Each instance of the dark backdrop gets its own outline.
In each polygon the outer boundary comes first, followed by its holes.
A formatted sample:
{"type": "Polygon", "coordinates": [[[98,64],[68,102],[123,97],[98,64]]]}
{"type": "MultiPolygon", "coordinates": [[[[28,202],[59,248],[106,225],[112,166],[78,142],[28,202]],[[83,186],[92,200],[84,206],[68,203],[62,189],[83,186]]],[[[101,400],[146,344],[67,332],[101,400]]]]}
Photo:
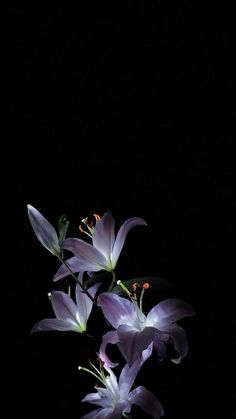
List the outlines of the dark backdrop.
{"type": "Polygon", "coordinates": [[[172,285],[166,290],[150,292],[147,302],[149,308],[162,298],[176,296],[193,304],[198,315],[182,322],[188,333],[190,348],[188,355],[178,367],[167,360],[162,364],[149,361],[136,382],[145,385],[158,395],[164,406],[167,419],[214,418],[220,411],[227,419],[226,409],[233,410],[233,381],[225,375],[234,371],[229,351],[234,339],[225,315],[233,289],[230,276],[229,253],[231,193],[231,144],[232,132],[229,128],[233,115],[232,99],[232,51],[230,43],[232,15],[230,9],[215,6],[210,11],[197,5],[156,2],[113,2],[75,5],[27,5],[4,10],[5,45],[4,58],[4,107],[7,113],[2,164],[3,228],[7,228],[7,260],[3,265],[4,283],[3,314],[7,331],[7,410],[15,406],[26,417],[49,414],[56,418],[80,417],[91,408],[80,403],[81,398],[94,387],[93,378],[77,371],[77,366],[95,358],[103,323],[94,313],[88,328],[98,336],[93,340],[71,333],[50,333],[30,336],[30,329],[36,321],[52,315],[47,293],[53,289],[66,288],[66,280],[56,284],[51,280],[59,264],[37,241],[29,224],[26,208],[27,203],[37,207],[54,225],[64,212],[70,220],[70,233],[76,236],[81,218],[94,212],[101,214],[110,209],[118,227],[129,217],[140,216],[147,220],[148,228],[136,228],[130,232],[118,263],[119,277],[127,279],[137,276],[153,275],[168,279],[172,285]],[[229,347],[228,356],[224,355],[225,347],[229,347]]]}

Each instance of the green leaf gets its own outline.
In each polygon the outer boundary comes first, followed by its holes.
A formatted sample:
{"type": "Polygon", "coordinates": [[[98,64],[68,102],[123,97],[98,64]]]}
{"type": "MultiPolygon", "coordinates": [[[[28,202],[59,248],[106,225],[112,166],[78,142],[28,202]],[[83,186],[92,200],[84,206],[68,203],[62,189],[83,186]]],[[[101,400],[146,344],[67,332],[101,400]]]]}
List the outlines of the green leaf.
{"type": "Polygon", "coordinates": [[[93,285],[98,282],[100,282],[104,279],[105,279],[110,276],[110,273],[106,271],[100,271],[102,272],[97,272],[92,274],[92,275],[89,279],[85,280],[84,279],[84,283],[87,288],[93,285]]]}
{"type": "MultiPolygon", "coordinates": [[[[139,283],[141,287],[145,283],[149,283],[152,290],[163,290],[171,288],[172,284],[166,279],[165,278],[149,276],[144,276],[146,277],[138,277],[122,282],[125,286],[130,292],[133,292],[132,285],[135,283],[139,283]]],[[[125,295],[125,291],[123,290],[121,286],[117,285],[112,289],[112,292],[117,294],[120,295],[125,295]]]]}
{"type": "Polygon", "coordinates": [[[65,215],[62,215],[59,220],[58,223],[59,241],[59,245],[64,241],[68,230],[69,225],[69,221],[67,219],[65,215]]]}

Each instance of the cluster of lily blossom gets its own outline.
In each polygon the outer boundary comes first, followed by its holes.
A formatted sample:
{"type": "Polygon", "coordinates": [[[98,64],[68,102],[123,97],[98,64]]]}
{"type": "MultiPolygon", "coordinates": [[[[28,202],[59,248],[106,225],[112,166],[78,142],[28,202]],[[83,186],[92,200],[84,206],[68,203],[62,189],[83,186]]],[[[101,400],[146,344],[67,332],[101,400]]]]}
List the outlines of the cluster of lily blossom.
{"type": "Polygon", "coordinates": [[[145,387],[141,386],[132,389],[135,379],[144,363],[156,351],[158,361],[164,360],[167,356],[167,349],[170,344],[173,348],[176,356],[170,360],[177,364],[185,357],[188,351],[188,342],[185,330],[176,323],[179,319],[196,314],[191,305],[181,300],[173,298],[165,299],[153,307],[148,313],[144,314],[142,307],[142,301],[145,290],[149,288],[149,283],[133,282],[131,288],[124,282],[116,281],[115,270],[117,263],[128,233],[134,226],[147,226],[146,221],[138,217],[131,218],[125,221],[116,235],[115,230],[115,221],[110,211],[106,212],[101,218],[95,213],[91,221],[87,218],[83,219],[79,230],[91,238],[91,244],[84,240],[77,238],[66,238],[69,223],[63,215],[60,219],[58,225],[58,233],[49,221],[33,206],[27,205],[28,214],[31,225],[36,236],[43,246],[59,259],[61,265],[52,280],[57,281],[69,275],[75,279],[74,300],[70,294],[60,291],[52,291],[49,296],[55,318],[46,318],[33,325],[32,332],[55,331],[68,331],[83,333],[87,331],[87,323],[93,308],[100,311],[110,329],[101,339],[101,345],[98,353],[99,367],[90,363],[91,369],[83,367],[78,368],[92,374],[100,384],[95,386],[95,393],[88,393],[81,402],[88,402],[99,407],[84,415],[82,419],[115,419],[123,417],[131,418],[132,404],[136,405],[155,419],[158,419],[164,415],[164,410],[162,405],[155,395],[145,387]],[[118,364],[108,357],[106,349],[108,344],[117,344],[124,359],[125,364],[118,379],[113,370],[118,364]],[[100,271],[107,271],[111,280],[106,292],[99,292],[101,281],[100,271]],[[66,260],[64,258],[64,250],[69,251],[74,255],[66,260]],[[122,290],[124,297],[117,293],[117,283],[122,290]]]}

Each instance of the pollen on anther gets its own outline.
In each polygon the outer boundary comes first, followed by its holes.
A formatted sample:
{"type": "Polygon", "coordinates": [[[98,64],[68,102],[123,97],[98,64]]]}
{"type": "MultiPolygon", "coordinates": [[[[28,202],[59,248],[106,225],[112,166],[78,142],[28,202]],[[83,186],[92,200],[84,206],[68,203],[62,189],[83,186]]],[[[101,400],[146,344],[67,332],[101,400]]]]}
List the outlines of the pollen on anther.
{"type": "Polygon", "coordinates": [[[81,233],[84,233],[84,231],[81,225],[79,225],[79,229],[81,233]]]}
{"type": "Polygon", "coordinates": [[[134,292],[136,292],[137,288],[141,287],[140,286],[140,284],[136,282],[137,283],[132,284],[133,293],[134,292]]]}
{"type": "Polygon", "coordinates": [[[142,289],[146,289],[145,290],[149,288],[150,288],[150,284],[146,282],[147,283],[144,283],[142,287],[144,288],[142,289]]]}
{"type": "Polygon", "coordinates": [[[93,215],[96,221],[96,222],[100,221],[101,217],[99,215],[94,213],[93,215]]]}

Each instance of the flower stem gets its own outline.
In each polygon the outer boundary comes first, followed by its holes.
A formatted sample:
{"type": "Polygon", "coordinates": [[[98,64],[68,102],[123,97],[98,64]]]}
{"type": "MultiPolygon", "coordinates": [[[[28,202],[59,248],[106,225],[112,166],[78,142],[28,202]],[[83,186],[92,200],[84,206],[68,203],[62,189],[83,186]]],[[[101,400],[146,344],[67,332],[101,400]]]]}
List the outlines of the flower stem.
{"type": "Polygon", "coordinates": [[[62,257],[58,255],[58,258],[62,264],[63,263],[66,266],[74,280],[79,284],[83,291],[90,299],[96,307],[98,307],[97,304],[96,300],[93,298],[87,290],[85,286],[81,283],[73,272],[70,267],[67,263],[68,262],[64,261],[62,257]]]}
{"type": "Polygon", "coordinates": [[[111,272],[112,276],[112,280],[110,285],[108,289],[108,292],[112,292],[112,290],[114,287],[116,280],[116,276],[115,271],[113,271],[111,272]]]}

